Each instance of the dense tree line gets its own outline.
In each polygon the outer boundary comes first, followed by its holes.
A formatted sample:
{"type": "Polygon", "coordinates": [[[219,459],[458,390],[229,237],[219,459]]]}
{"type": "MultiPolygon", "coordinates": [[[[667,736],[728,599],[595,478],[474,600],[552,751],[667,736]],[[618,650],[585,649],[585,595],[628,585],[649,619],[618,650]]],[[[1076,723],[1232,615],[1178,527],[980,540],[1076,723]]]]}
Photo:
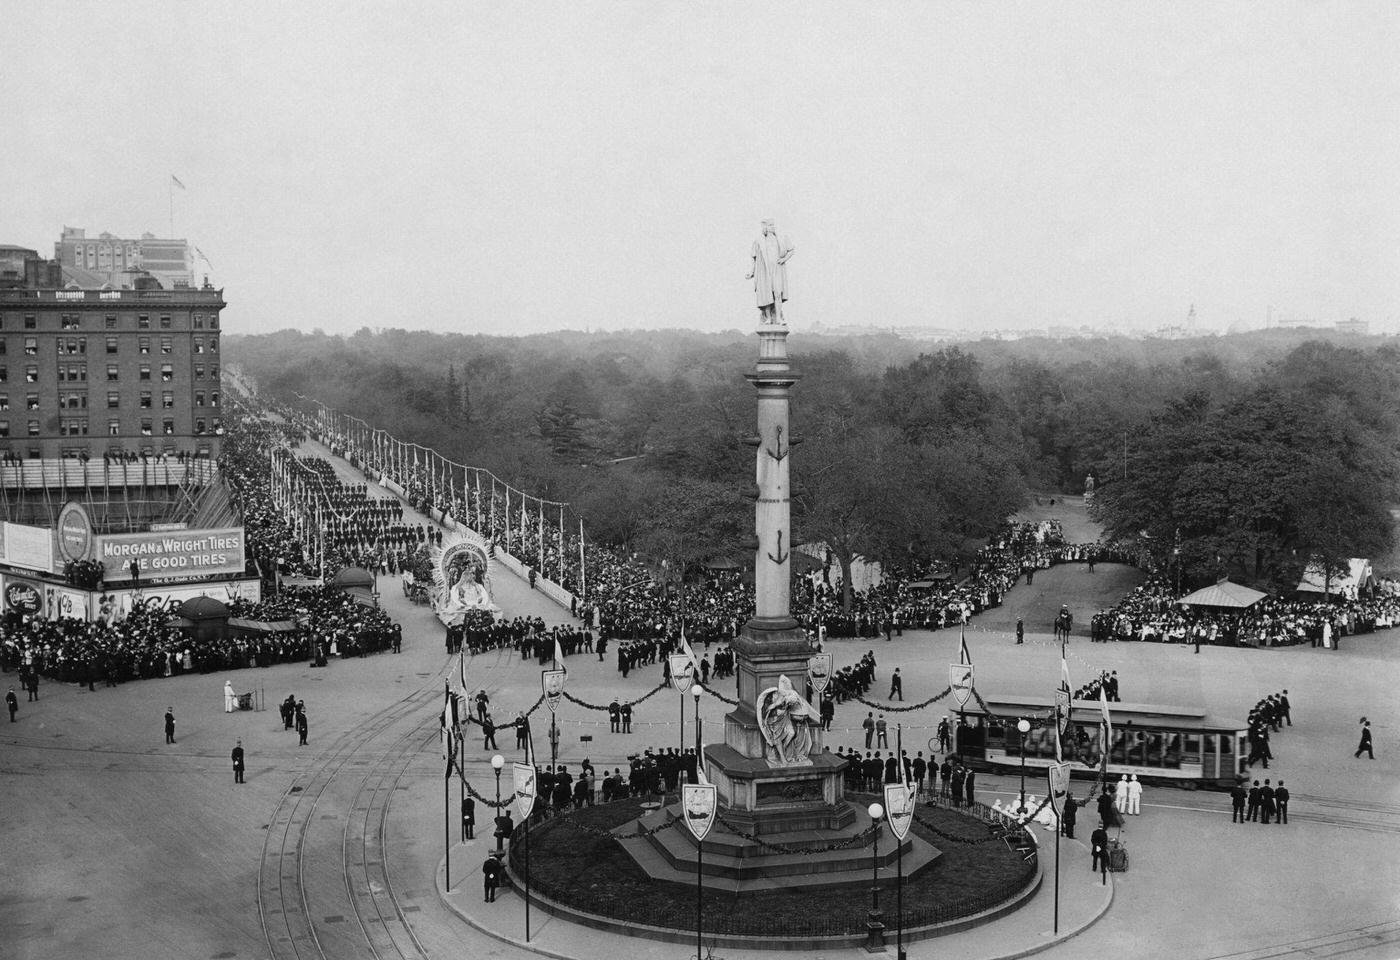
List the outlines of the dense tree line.
{"type": "MultiPolygon", "coordinates": [[[[1285,579],[1306,555],[1374,554],[1389,543],[1386,485],[1393,482],[1396,459],[1396,348],[1377,337],[1342,346],[1316,339],[1318,332],[1280,331],[1186,341],[1127,339],[981,341],[946,347],[888,336],[826,337],[798,331],[790,343],[803,379],[794,390],[793,428],[804,442],[794,453],[796,537],[826,543],[842,566],[858,555],[911,564],[967,553],[1034,489],[1079,491],[1090,471],[1100,479],[1100,516],[1117,537],[1142,539],[1163,561],[1179,562],[1188,581],[1231,571],[1255,579],[1285,579]]],[[[753,450],[741,442],[753,425],[753,389],[741,378],[754,362],[752,335],[672,331],[496,337],[362,330],[347,338],[294,332],[227,338],[228,358],[270,392],[286,400],[302,393],[460,462],[480,465],[541,496],[570,500],[586,518],[590,533],[644,554],[670,569],[741,547],[749,537],[753,450]]]]}

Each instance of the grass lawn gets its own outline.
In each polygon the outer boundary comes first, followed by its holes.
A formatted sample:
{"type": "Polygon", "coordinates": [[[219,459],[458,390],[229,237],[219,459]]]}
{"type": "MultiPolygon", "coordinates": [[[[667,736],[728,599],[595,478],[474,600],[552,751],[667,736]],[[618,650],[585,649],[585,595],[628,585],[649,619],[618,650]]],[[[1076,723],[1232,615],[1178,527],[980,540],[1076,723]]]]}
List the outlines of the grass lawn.
{"type": "MultiPolygon", "coordinates": [[[[653,881],[606,832],[641,815],[640,800],[626,800],[587,809],[531,827],[530,873],[533,890],[580,910],[618,920],[679,929],[693,928],[697,894],[694,886],[653,881]]],[[[912,927],[973,914],[1010,897],[1032,879],[1036,868],[999,840],[990,840],[990,829],[981,821],[942,809],[920,805],[913,830],[943,854],[917,878],[904,880],[904,925],[912,927]]],[[[868,881],[848,887],[813,891],[762,891],[739,895],[706,889],[704,893],[704,923],[707,933],[762,936],[829,936],[863,932],[870,898],[868,881]]],[[[882,904],[887,928],[894,926],[895,873],[892,867],[881,870],[882,904]]],[[[511,851],[513,869],[519,874],[521,861],[517,844],[511,851]]]]}

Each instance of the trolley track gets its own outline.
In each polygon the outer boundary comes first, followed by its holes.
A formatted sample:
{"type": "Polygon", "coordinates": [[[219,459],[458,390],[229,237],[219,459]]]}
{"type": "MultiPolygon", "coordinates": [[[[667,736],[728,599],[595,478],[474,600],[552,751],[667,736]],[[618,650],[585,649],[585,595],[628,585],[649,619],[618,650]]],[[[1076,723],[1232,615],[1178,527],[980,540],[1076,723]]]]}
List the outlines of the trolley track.
{"type": "MultiPolygon", "coordinates": [[[[364,748],[430,706],[441,693],[431,684],[419,691],[385,708],[361,725],[341,735],[311,769],[298,778],[283,795],[268,827],[258,879],[258,903],[260,917],[272,960],[310,960],[356,956],[379,957],[367,940],[356,941],[330,929],[330,924],[342,922],[345,914],[334,914],[317,924],[313,919],[312,902],[316,902],[318,913],[326,905],[359,915],[343,875],[339,891],[325,889],[323,884],[309,892],[306,871],[308,837],[312,831],[316,814],[337,776],[357,759],[364,748]],[[322,934],[334,943],[332,952],[326,952],[322,934]]],[[[425,720],[413,723],[409,733],[395,738],[395,746],[423,729],[425,720]]]]}

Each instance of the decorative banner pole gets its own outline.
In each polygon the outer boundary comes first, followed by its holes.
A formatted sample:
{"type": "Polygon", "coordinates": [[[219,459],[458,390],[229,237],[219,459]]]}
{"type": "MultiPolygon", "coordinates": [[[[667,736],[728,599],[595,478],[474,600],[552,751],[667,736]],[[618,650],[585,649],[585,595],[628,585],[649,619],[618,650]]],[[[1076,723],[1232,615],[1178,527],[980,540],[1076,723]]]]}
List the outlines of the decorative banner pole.
{"type": "Polygon", "coordinates": [[[717,787],[709,782],[704,770],[701,722],[698,710],[701,690],[698,684],[692,689],[696,702],[696,752],[697,756],[696,777],[697,783],[682,785],[682,811],[685,824],[697,841],[696,924],[696,960],[704,960],[702,946],[703,892],[703,842],[714,823],[717,811],[717,787]]]}
{"type": "Polygon", "coordinates": [[[537,785],[537,773],[535,765],[531,738],[527,743],[527,762],[523,763],[517,761],[513,763],[513,777],[516,795],[516,809],[524,823],[525,939],[528,944],[530,937],[529,849],[529,824],[531,812],[535,804],[537,785]]]}
{"type": "Polygon", "coordinates": [[[886,785],[884,789],[886,809],[891,830],[897,841],[897,903],[896,908],[897,960],[906,960],[902,942],[902,887],[903,883],[902,864],[903,844],[912,823],[915,799],[913,790],[909,781],[902,748],[902,723],[897,728],[897,746],[898,762],[901,773],[900,782],[886,785]]]}
{"type": "Polygon", "coordinates": [[[557,759],[558,733],[556,722],[556,713],[567,677],[567,670],[561,667],[562,653],[558,639],[556,637],[554,653],[554,669],[545,670],[541,672],[542,691],[546,702],[551,712],[550,736],[551,752],[551,772],[556,771],[557,759]]]}
{"type": "MultiPolygon", "coordinates": [[[[683,756],[685,739],[684,734],[684,710],[685,696],[695,680],[693,659],[686,653],[668,655],[668,663],[670,676],[680,696],[680,723],[679,748],[683,756]]],[[[698,712],[696,716],[697,724],[699,720],[698,712]]]]}

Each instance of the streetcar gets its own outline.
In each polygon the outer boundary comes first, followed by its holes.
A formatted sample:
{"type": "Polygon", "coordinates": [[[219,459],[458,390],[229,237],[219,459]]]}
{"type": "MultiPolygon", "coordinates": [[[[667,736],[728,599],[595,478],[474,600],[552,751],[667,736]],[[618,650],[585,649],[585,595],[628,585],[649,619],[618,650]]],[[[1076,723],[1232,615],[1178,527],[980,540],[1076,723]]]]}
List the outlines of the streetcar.
{"type": "MultiPolygon", "coordinates": [[[[1136,774],[1140,781],[1195,789],[1199,787],[1229,789],[1247,770],[1246,727],[1240,721],[1208,715],[1203,709],[1117,702],[1108,704],[1113,731],[1107,766],[1107,780],[1116,782],[1122,774],[1136,774]]],[[[962,755],[1002,773],[1015,773],[1022,768],[1020,718],[1030,720],[1031,730],[1025,735],[1025,768],[1041,770],[1055,762],[1054,697],[1022,697],[985,701],[986,711],[974,702],[960,715],[957,741],[962,755]]],[[[1072,775],[1084,779],[1097,778],[1102,754],[1101,704],[1096,700],[1074,700],[1062,748],[1065,760],[1073,762],[1072,775]]]]}

